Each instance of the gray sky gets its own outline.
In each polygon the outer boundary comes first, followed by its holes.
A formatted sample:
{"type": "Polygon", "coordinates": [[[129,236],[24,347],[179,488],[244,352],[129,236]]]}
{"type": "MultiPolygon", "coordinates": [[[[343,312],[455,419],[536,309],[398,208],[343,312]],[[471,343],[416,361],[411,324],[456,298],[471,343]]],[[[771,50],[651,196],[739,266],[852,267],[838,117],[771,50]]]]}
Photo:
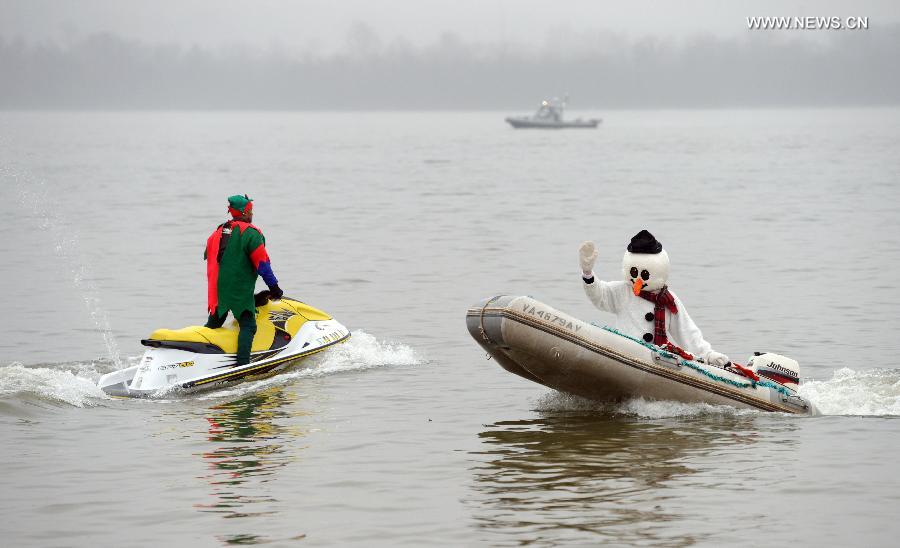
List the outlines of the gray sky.
{"type": "MultiPolygon", "coordinates": [[[[753,15],[794,16],[868,16],[873,27],[900,22],[900,3],[895,0],[861,1],[810,0],[754,1],[690,0],[653,2],[613,0],[348,0],[330,1],[308,0],[188,0],[166,1],[122,0],[0,0],[0,35],[10,38],[19,36],[29,41],[56,41],[64,44],[90,34],[104,31],[150,43],[172,43],[210,47],[239,44],[260,47],[278,47],[327,55],[344,48],[350,28],[357,22],[369,25],[384,42],[401,39],[417,47],[433,42],[441,32],[452,32],[467,42],[547,46],[547,42],[597,30],[612,31],[629,37],[654,36],[667,39],[701,33],[724,37],[746,36],[746,17],[753,15]]],[[[792,33],[791,39],[827,39],[828,32],[792,33]]]]}

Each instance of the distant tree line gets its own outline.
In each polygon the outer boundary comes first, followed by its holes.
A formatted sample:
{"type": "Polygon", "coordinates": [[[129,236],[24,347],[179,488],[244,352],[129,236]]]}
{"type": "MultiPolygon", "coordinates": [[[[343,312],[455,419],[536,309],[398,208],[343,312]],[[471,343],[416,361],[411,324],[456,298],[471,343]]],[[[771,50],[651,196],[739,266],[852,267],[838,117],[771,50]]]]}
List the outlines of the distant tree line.
{"type": "Polygon", "coordinates": [[[364,29],[358,30],[348,51],[324,57],[248,48],[208,48],[145,44],[110,34],[95,34],[62,46],[0,37],[0,108],[177,109],[474,109],[525,108],[544,96],[570,92],[575,108],[662,108],[867,105],[900,105],[900,72],[896,69],[900,42],[900,26],[853,32],[839,31],[822,41],[793,39],[789,32],[749,32],[745,38],[729,40],[704,35],[682,40],[599,40],[596,47],[558,50],[546,46],[539,50],[465,43],[448,33],[426,48],[394,44],[386,47],[364,29]]]}

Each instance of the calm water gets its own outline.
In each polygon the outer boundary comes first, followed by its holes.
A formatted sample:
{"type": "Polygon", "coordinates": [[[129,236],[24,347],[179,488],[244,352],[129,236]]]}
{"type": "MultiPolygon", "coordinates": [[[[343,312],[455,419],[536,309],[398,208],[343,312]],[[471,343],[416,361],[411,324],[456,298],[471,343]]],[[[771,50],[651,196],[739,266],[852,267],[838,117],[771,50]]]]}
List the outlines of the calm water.
{"type": "Polygon", "coordinates": [[[596,545],[894,545],[900,507],[900,346],[896,273],[900,267],[900,110],[608,112],[598,131],[516,132],[503,126],[501,113],[0,113],[0,195],[8,224],[0,269],[6,311],[0,342],[0,455],[5,468],[0,489],[1,538],[9,546],[160,545],[596,545]],[[481,353],[464,328],[465,307],[486,295],[526,293],[585,319],[604,321],[581,291],[576,249],[584,238],[598,242],[600,275],[617,279],[624,244],[643,227],[660,238],[673,261],[671,284],[714,347],[742,362],[754,350],[776,351],[800,360],[805,392],[825,414],[803,418],[672,403],[635,401],[606,407],[562,395],[506,373],[481,353]],[[331,313],[355,332],[352,341],[286,375],[203,395],[144,401],[111,400],[93,386],[99,376],[141,356],[139,340],[156,328],[201,323],[205,318],[204,239],[223,218],[226,195],[249,192],[284,290],[331,313]]]}

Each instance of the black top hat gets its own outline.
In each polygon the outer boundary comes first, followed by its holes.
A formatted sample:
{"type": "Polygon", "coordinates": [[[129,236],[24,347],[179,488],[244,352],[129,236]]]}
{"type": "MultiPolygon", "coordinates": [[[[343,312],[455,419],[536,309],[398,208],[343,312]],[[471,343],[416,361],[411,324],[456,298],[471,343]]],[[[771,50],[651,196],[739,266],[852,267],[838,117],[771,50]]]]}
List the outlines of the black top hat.
{"type": "Polygon", "coordinates": [[[633,253],[656,254],[660,253],[662,250],[662,246],[650,232],[646,230],[642,230],[632,238],[630,243],[627,247],[627,251],[633,253]]]}

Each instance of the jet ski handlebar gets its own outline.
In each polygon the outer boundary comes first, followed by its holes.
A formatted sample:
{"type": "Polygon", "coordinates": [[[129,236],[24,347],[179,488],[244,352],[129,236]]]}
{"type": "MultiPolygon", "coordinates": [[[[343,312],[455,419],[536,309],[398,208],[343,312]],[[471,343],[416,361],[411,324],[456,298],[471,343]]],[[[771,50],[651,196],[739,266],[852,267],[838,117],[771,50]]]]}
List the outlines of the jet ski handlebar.
{"type": "Polygon", "coordinates": [[[271,300],[271,293],[268,289],[256,293],[254,297],[255,301],[255,306],[258,307],[264,306],[266,304],[271,300]]]}

